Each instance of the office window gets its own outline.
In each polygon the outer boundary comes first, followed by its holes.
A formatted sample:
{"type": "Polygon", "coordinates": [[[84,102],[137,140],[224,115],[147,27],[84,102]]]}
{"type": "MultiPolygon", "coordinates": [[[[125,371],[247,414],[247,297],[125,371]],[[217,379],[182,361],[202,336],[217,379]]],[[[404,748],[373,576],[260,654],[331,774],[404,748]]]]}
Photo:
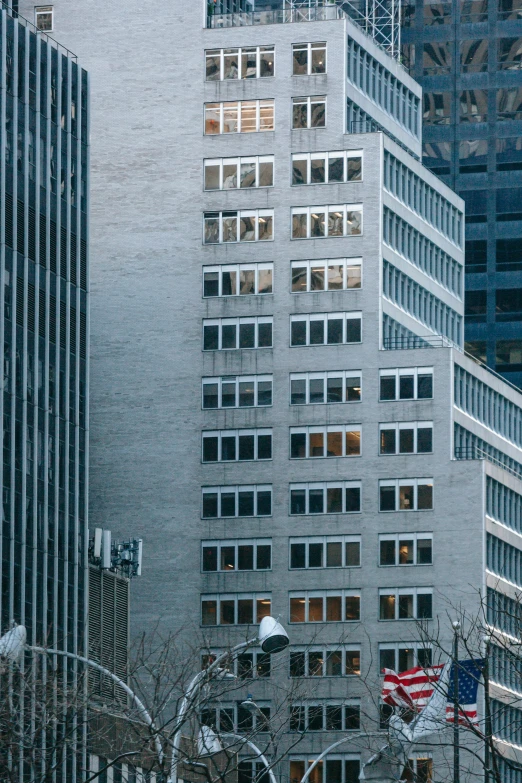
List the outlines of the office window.
{"type": "Polygon", "coordinates": [[[465,268],[467,272],[475,273],[484,272],[487,270],[487,240],[467,240],[465,244],[465,268]]]}
{"type": "Polygon", "coordinates": [[[314,42],[312,43],[303,43],[293,44],[292,49],[293,75],[310,75],[326,73],[326,42],[314,42]]]}
{"type": "Polygon", "coordinates": [[[307,129],[325,127],[326,123],[326,96],[318,96],[298,97],[292,98],[292,129],[307,129]]]}
{"type": "Polygon", "coordinates": [[[265,460],[272,459],[272,429],[240,429],[238,430],[226,430],[203,432],[202,437],[202,462],[265,460]]]}
{"type": "Polygon", "coordinates": [[[313,261],[294,261],[291,265],[291,289],[292,293],[361,289],[362,279],[362,258],[338,258],[313,261]]]}
{"type": "Polygon", "coordinates": [[[292,209],[292,239],[313,239],[327,237],[358,236],[362,234],[362,204],[335,205],[315,207],[296,207],[292,209]]]}
{"type": "Polygon", "coordinates": [[[274,155],[260,156],[207,159],[204,162],[204,190],[221,190],[272,187],[274,183],[274,155]]]}
{"type": "Polygon", "coordinates": [[[424,15],[424,25],[432,25],[449,24],[451,20],[452,7],[450,2],[440,2],[440,0],[430,0],[423,5],[424,15]]]}
{"type": "Polygon", "coordinates": [[[271,600],[270,593],[262,594],[254,593],[222,594],[216,595],[201,595],[201,625],[205,626],[222,625],[239,625],[259,623],[263,617],[269,616],[271,612],[271,600]]]}
{"type": "Polygon", "coordinates": [[[405,643],[387,643],[379,644],[379,656],[378,663],[380,673],[385,669],[391,669],[396,672],[402,672],[407,671],[417,666],[428,667],[432,666],[432,660],[433,656],[431,647],[418,642],[413,642],[409,644],[405,643]]]}
{"type": "Polygon", "coordinates": [[[290,459],[296,459],[361,456],[361,430],[360,425],[350,425],[332,425],[325,427],[290,427],[290,459]]]}
{"type": "Polygon", "coordinates": [[[474,140],[459,141],[459,173],[479,173],[487,171],[488,148],[488,139],[474,139],[474,140]]]}
{"type": "Polygon", "coordinates": [[[202,379],[202,409],[268,406],[272,405],[273,387],[273,377],[269,375],[260,375],[248,376],[227,376],[207,377],[202,379]]]}
{"type": "Polygon", "coordinates": [[[271,539],[262,538],[258,539],[240,539],[210,540],[201,542],[201,572],[220,572],[266,570],[272,569],[271,560],[272,544],[271,539]]]}
{"type": "Polygon", "coordinates": [[[419,754],[412,758],[409,758],[401,775],[401,779],[408,783],[412,783],[417,780],[420,783],[430,783],[433,779],[433,761],[431,757],[426,757],[426,754],[419,754]]]}
{"type": "Polygon", "coordinates": [[[522,87],[511,87],[509,88],[497,89],[497,121],[518,120],[522,119],[522,87]]]}
{"type": "Polygon", "coordinates": [[[432,554],[433,535],[430,533],[401,533],[399,534],[388,534],[379,536],[380,551],[379,558],[379,566],[404,566],[431,565],[433,561],[432,554]]]}
{"type": "Polygon", "coordinates": [[[474,90],[465,90],[460,93],[459,101],[460,111],[460,122],[483,122],[487,121],[488,111],[488,91],[476,89],[474,90]]]}
{"type": "Polygon", "coordinates": [[[380,370],[380,401],[426,399],[431,399],[433,396],[433,368],[429,367],[419,367],[417,368],[404,368],[380,370]]]}
{"type": "Polygon", "coordinates": [[[255,701],[260,710],[253,713],[240,705],[242,703],[221,703],[215,707],[208,706],[201,710],[199,717],[200,725],[210,727],[214,732],[250,734],[256,732],[265,731],[270,721],[271,709],[268,702],[255,701]]]}
{"type": "Polygon", "coordinates": [[[499,138],[496,139],[496,167],[497,171],[513,171],[522,170],[522,137],[516,135],[515,137],[499,138]]]}
{"type": "Polygon", "coordinates": [[[335,622],[346,622],[359,621],[361,617],[360,612],[360,591],[356,590],[316,590],[312,591],[289,592],[290,608],[290,623],[335,622]]]}
{"type": "Polygon", "coordinates": [[[431,619],[433,615],[432,612],[432,588],[402,588],[396,589],[384,588],[379,590],[379,620],[425,619],[431,619]]]}
{"type": "Polygon", "coordinates": [[[361,511],[361,481],[333,481],[331,482],[315,482],[290,484],[290,515],[353,513],[361,511]]]}
{"type": "Polygon", "coordinates": [[[258,210],[226,211],[220,212],[204,212],[204,244],[209,244],[237,242],[269,241],[273,239],[273,226],[274,210],[260,209],[258,210]]]}
{"type": "Polygon", "coordinates": [[[345,536],[319,536],[303,538],[290,538],[289,549],[289,555],[290,559],[289,566],[291,570],[296,569],[360,567],[361,536],[347,535],[345,536]]]}
{"type": "Polygon", "coordinates": [[[496,221],[517,221],[522,220],[522,188],[498,188],[496,191],[496,221]]]}
{"type": "Polygon", "coordinates": [[[451,142],[442,141],[438,142],[431,141],[423,143],[423,152],[422,163],[434,173],[440,176],[450,174],[451,170],[452,152],[452,146],[451,142]]]}
{"type": "Polygon", "coordinates": [[[517,321],[522,320],[522,288],[512,288],[508,289],[496,289],[496,321],[517,321]]]}
{"type": "MultiPolygon", "coordinates": [[[[271,656],[258,649],[249,648],[249,650],[235,657],[229,656],[220,666],[240,679],[251,679],[261,677],[271,677],[271,656]]],[[[225,650],[212,648],[212,652],[206,650],[201,653],[201,671],[207,669],[216,659],[222,653],[227,651],[225,650]]]]}
{"type": "Polygon", "coordinates": [[[35,6],[35,25],[37,29],[43,32],[49,32],[53,30],[54,7],[52,5],[48,6],[35,6]]]}
{"type": "Polygon", "coordinates": [[[451,116],[451,103],[452,93],[448,92],[423,92],[423,121],[425,124],[438,125],[449,125],[451,116]]]}
{"type": "MultiPolygon", "coordinates": [[[[361,763],[360,757],[355,754],[341,754],[329,753],[325,759],[317,764],[317,776],[312,776],[314,783],[358,783],[360,771],[361,763]]],[[[289,770],[289,783],[300,783],[306,770],[316,758],[315,755],[294,757],[290,755],[289,770]]]]}
{"type": "Polygon", "coordinates": [[[270,77],[275,76],[275,50],[273,46],[264,46],[206,50],[205,54],[206,66],[206,81],[214,81],[237,79],[250,79],[270,77]]]}
{"type": "Polygon", "coordinates": [[[290,404],[295,405],[340,403],[361,401],[361,376],[360,371],[331,371],[327,372],[293,373],[290,376],[290,404]]]}
{"type": "Polygon", "coordinates": [[[498,0],[498,18],[504,20],[516,20],[522,18],[522,9],[519,4],[518,0],[498,0]]]}
{"type": "Polygon", "coordinates": [[[485,323],[487,319],[487,290],[467,290],[465,298],[465,315],[467,323],[485,323]]]}
{"type": "Polygon", "coordinates": [[[379,431],[380,455],[432,453],[433,449],[433,423],[429,421],[425,422],[410,422],[384,423],[379,425],[379,431]]]}
{"type": "Polygon", "coordinates": [[[487,21],[488,15],[488,0],[460,0],[460,19],[462,24],[477,23],[487,21]]]}
{"type": "Polygon", "coordinates": [[[461,72],[466,73],[474,73],[487,71],[488,65],[488,54],[489,38],[481,38],[483,39],[464,40],[460,41],[460,60],[461,72]]]}
{"type": "Polygon", "coordinates": [[[265,317],[260,316],[256,317],[208,319],[203,320],[203,350],[225,350],[248,349],[268,347],[272,347],[272,331],[273,319],[270,315],[265,317]]]}
{"type": "Polygon", "coordinates": [[[497,57],[499,70],[520,70],[522,63],[522,38],[518,37],[511,37],[507,38],[497,38],[497,57]]]}
{"type": "Polygon", "coordinates": [[[420,478],[418,479],[401,479],[379,480],[379,493],[380,503],[379,510],[382,512],[397,511],[401,510],[410,511],[433,510],[433,480],[426,478],[420,478]]]}
{"type": "Polygon", "coordinates": [[[203,266],[203,297],[211,297],[258,295],[269,294],[273,292],[273,264],[257,264],[247,264],[212,266],[203,266]]]}
{"type": "Polygon", "coordinates": [[[275,104],[274,99],[264,99],[262,100],[238,101],[205,103],[205,135],[274,131],[274,112],[275,104]]]}
{"type": "Polygon", "coordinates": [[[310,704],[293,704],[290,708],[290,714],[289,725],[290,731],[347,731],[360,729],[360,703],[350,699],[349,703],[336,704],[332,703],[310,704]]]}
{"type": "Polygon", "coordinates": [[[225,485],[227,486],[206,487],[202,488],[202,518],[237,517],[272,516],[272,485],[225,485]]]}
{"type": "Polygon", "coordinates": [[[305,677],[328,677],[359,676],[361,672],[361,651],[359,645],[343,645],[329,649],[313,645],[305,649],[292,647],[290,651],[289,674],[290,678],[305,677]]]}
{"type": "Polygon", "coordinates": [[[488,190],[472,190],[468,191],[461,191],[460,195],[464,199],[466,207],[465,221],[466,225],[477,223],[485,223],[487,220],[488,194],[488,190]]]}
{"type": "Polygon", "coordinates": [[[496,239],[496,267],[497,271],[518,271],[522,270],[522,239],[515,238],[513,239],[496,239]]]}
{"type": "Polygon", "coordinates": [[[497,371],[504,373],[511,371],[522,372],[522,339],[514,339],[512,340],[500,340],[496,341],[495,356],[497,371]]]}
{"type": "Polygon", "coordinates": [[[347,344],[362,342],[362,317],[360,312],[355,311],[346,313],[337,313],[302,315],[291,316],[291,336],[290,343],[292,347],[301,346],[347,344]]]}
{"type": "Polygon", "coordinates": [[[304,185],[362,181],[362,151],[353,150],[343,151],[292,154],[292,185],[304,185]]]}
{"type": "Polygon", "coordinates": [[[424,44],[423,57],[423,71],[424,75],[436,75],[447,74],[451,72],[452,55],[450,42],[429,42],[424,44]]]}

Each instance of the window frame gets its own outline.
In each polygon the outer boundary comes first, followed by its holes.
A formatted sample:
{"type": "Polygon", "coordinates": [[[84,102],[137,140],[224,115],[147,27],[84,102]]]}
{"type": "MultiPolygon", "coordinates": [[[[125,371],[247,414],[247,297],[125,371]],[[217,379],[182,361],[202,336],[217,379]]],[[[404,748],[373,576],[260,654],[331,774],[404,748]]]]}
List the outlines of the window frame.
{"type": "Polygon", "coordinates": [[[360,698],[350,697],[341,701],[333,700],[315,700],[305,701],[301,700],[291,704],[289,708],[290,712],[289,731],[300,731],[300,729],[292,728],[292,711],[297,709],[303,711],[300,715],[302,714],[305,726],[303,732],[334,732],[341,731],[345,732],[360,731],[361,706],[361,702],[360,698]],[[341,726],[336,727],[328,727],[327,708],[335,708],[339,710],[341,726]],[[322,716],[322,724],[321,728],[310,728],[311,719],[309,714],[311,709],[321,710],[322,716]],[[347,712],[346,708],[355,708],[359,714],[358,726],[349,727],[347,724],[346,716],[347,712]]]}
{"type": "Polygon", "coordinates": [[[205,49],[205,82],[240,81],[255,80],[275,77],[276,59],[276,47],[274,43],[273,45],[259,45],[240,47],[230,47],[210,49],[205,49]],[[256,77],[242,75],[243,66],[242,59],[243,50],[256,50],[256,77]],[[236,49],[239,66],[238,75],[236,78],[224,78],[224,65],[225,55],[232,55],[236,49]],[[220,64],[219,79],[208,79],[207,74],[207,60],[211,57],[216,57],[219,56],[220,64]],[[260,60],[261,54],[273,54],[273,73],[265,76],[261,75],[260,70],[260,60]]]}
{"type": "Polygon", "coordinates": [[[417,512],[434,511],[434,483],[433,478],[423,477],[421,478],[381,479],[379,479],[379,513],[386,513],[409,512],[413,511],[417,512]],[[381,487],[395,487],[395,509],[382,509],[381,487]],[[419,486],[431,486],[431,508],[418,508],[418,490],[419,486]],[[400,491],[401,487],[412,487],[413,491],[414,503],[413,508],[400,508],[400,491]]]}
{"type": "Polygon", "coordinates": [[[428,366],[424,367],[419,366],[415,367],[379,369],[378,401],[386,403],[391,402],[399,402],[417,400],[430,400],[434,399],[434,366],[428,366]],[[393,399],[383,399],[381,395],[381,381],[382,377],[389,378],[394,376],[395,380],[395,395],[393,399]],[[413,397],[400,397],[400,391],[399,380],[401,376],[413,376],[414,389],[414,393],[413,397]],[[431,397],[418,397],[418,384],[419,376],[426,376],[431,374],[432,393],[431,397]]]}
{"type": "Polygon", "coordinates": [[[203,212],[203,231],[202,244],[205,246],[228,244],[235,244],[255,242],[265,242],[274,241],[274,219],[275,209],[256,209],[210,211],[203,212]],[[241,239],[241,221],[246,218],[255,220],[254,227],[254,239],[241,239]],[[224,221],[236,220],[236,239],[224,239],[224,221]],[[207,241],[206,237],[211,235],[207,233],[207,228],[211,225],[211,221],[217,221],[218,235],[217,241],[207,241]],[[260,238],[259,231],[259,224],[263,218],[267,218],[267,220],[270,224],[270,236],[260,238]]]}
{"type": "Polygon", "coordinates": [[[291,261],[290,268],[290,291],[293,296],[310,293],[334,293],[338,291],[360,291],[363,287],[363,260],[361,256],[351,257],[335,258],[311,260],[297,260],[291,261]],[[328,272],[329,267],[342,266],[343,282],[342,288],[328,288],[329,277],[328,272]],[[293,275],[293,270],[306,268],[306,290],[294,290],[293,275]],[[324,266],[324,289],[311,289],[312,277],[312,269],[321,267],[319,266],[324,266]],[[348,286],[348,270],[356,268],[360,268],[360,284],[357,286],[348,286]]]}
{"type": "Polygon", "coordinates": [[[361,609],[362,601],[362,593],[361,589],[352,588],[348,589],[328,590],[300,590],[289,591],[288,595],[289,605],[289,624],[298,625],[336,623],[358,623],[362,621],[362,613],[361,609]],[[354,619],[339,619],[329,620],[324,618],[327,616],[327,598],[341,598],[341,618],[346,618],[347,610],[346,598],[358,598],[358,618],[354,619]],[[310,620],[310,599],[318,599],[322,598],[322,620],[310,620]],[[300,603],[304,603],[304,620],[292,620],[292,600],[299,600],[300,603]]]}
{"type": "Polygon", "coordinates": [[[362,424],[347,424],[345,425],[331,425],[321,426],[313,425],[294,427],[290,427],[289,432],[290,436],[289,451],[289,457],[291,460],[322,459],[358,458],[362,456],[362,424]],[[302,434],[306,435],[305,450],[306,453],[304,457],[296,457],[292,456],[292,435],[300,435],[302,434]],[[339,433],[341,436],[342,450],[343,454],[335,455],[328,454],[328,449],[327,442],[329,433],[339,433]],[[323,434],[323,455],[315,455],[311,454],[311,440],[310,435],[323,434]],[[358,453],[348,454],[346,452],[347,445],[346,440],[349,433],[357,433],[359,437],[359,449],[358,453]]]}
{"type": "Polygon", "coordinates": [[[273,316],[244,316],[246,317],[226,318],[203,319],[202,342],[202,352],[208,352],[221,351],[273,349],[273,316]],[[240,346],[239,328],[242,324],[255,324],[254,345],[249,347],[240,346]],[[205,327],[210,327],[213,326],[218,326],[218,348],[204,348],[205,332],[205,327]],[[223,348],[223,326],[236,326],[236,345],[231,348],[223,348]],[[271,345],[259,345],[259,325],[269,323],[272,327],[272,340],[271,345]]]}
{"type": "Polygon", "coordinates": [[[351,480],[347,481],[298,482],[293,482],[289,484],[289,516],[314,516],[332,514],[348,514],[361,513],[362,505],[362,482],[359,480],[351,480]],[[342,489],[342,511],[327,511],[327,489],[342,489]],[[302,513],[292,512],[292,491],[305,491],[305,506],[306,510],[302,513]],[[310,490],[323,490],[323,510],[316,512],[310,512],[310,490]],[[346,489],[359,489],[359,509],[352,511],[346,510],[346,489]]]}
{"type": "Polygon", "coordinates": [[[413,533],[404,532],[404,533],[379,534],[379,559],[378,566],[381,568],[389,568],[404,567],[408,568],[417,567],[429,567],[434,565],[433,548],[433,541],[434,537],[432,532],[420,533],[415,532],[413,533]],[[382,563],[380,544],[384,541],[393,541],[395,544],[395,562],[392,564],[382,563]],[[413,563],[400,563],[400,545],[401,541],[413,541],[413,563]],[[427,541],[431,541],[431,563],[418,563],[419,551],[418,545],[419,541],[427,541]]]}
{"type": "Polygon", "coordinates": [[[363,398],[362,381],[362,371],[358,370],[343,370],[339,371],[310,372],[298,373],[290,373],[289,380],[290,386],[289,390],[290,400],[290,405],[314,405],[357,404],[361,403],[363,398]],[[340,379],[343,390],[343,400],[339,402],[328,401],[328,379],[340,379]],[[306,386],[306,402],[302,403],[292,403],[292,381],[300,381],[304,379],[306,386]],[[310,402],[310,382],[315,380],[324,380],[324,398],[324,402],[310,402]],[[359,386],[360,392],[359,399],[355,400],[346,400],[347,383],[348,378],[355,378],[359,380],[359,386]]]}
{"type": "Polygon", "coordinates": [[[417,455],[428,454],[433,454],[433,421],[422,421],[402,422],[379,422],[379,456],[391,456],[413,454],[417,455]],[[431,429],[432,446],[430,451],[418,451],[418,433],[419,429],[431,429]],[[390,452],[382,451],[381,433],[385,431],[395,431],[395,452],[390,452]],[[413,451],[400,451],[400,432],[404,430],[413,430],[413,451]]]}
{"type": "Polygon", "coordinates": [[[363,202],[354,202],[356,203],[334,204],[315,206],[305,206],[291,207],[291,241],[323,239],[335,239],[351,237],[359,237],[364,235],[363,224],[363,202]],[[334,233],[328,234],[329,222],[327,216],[342,213],[343,229],[343,234],[334,233]],[[316,213],[324,215],[325,234],[311,234],[311,216],[316,213]],[[294,218],[299,215],[306,216],[306,236],[295,236],[295,231],[294,218]],[[356,213],[360,214],[359,230],[349,233],[347,231],[349,213],[356,213]]]}
{"type": "Polygon", "coordinates": [[[327,94],[322,95],[300,96],[292,96],[291,101],[291,121],[290,126],[292,131],[315,130],[327,128],[327,94]],[[306,105],[306,111],[307,119],[306,126],[302,127],[294,125],[294,107],[306,105]],[[324,105],[324,123],[320,125],[313,125],[311,124],[313,117],[313,106],[317,106],[321,104],[324,105]]]}
{"type": "Polygon", "coordinates": [[[362,183],[364,178],[363,171],[363,149],[349,150],[345,149],[336,151],[312,152],[292,153],[291,159],[290,182],[291,187],[301,187],[306,185],[342,184],[362,183]],[[343,168],[343,179],[329,181],[329,160],[343,157],[344,161],[343,168]],[[312,160],[325,160],[325,180],[322,182],[311,182],[311,166],[312,160]],[[294,161],[306,161],[307,165],[307,175],[306,182],[294,183],[293,170],[293,165],[294,161]],[[361,169],[360,177],[353,179],[348,179],[348,160],[352,158],[360,159],[361,169]]]}
{"type": "Polygon", "coordinates": [[[207,464],[244,462],[261,461],[265,462],[273,460],[273,428],[249,428],[233,429],[211,430],[203,430],[201,437],[202,454],[201,459],[202,464],[207,464]],[[239,450],[240,444],[239,439],[243,436],[253,436],[254,440],[254,456],[248,460],[243,460],[239,458],[239,450]],[[204,455],[205,441],[211,438],[217,438],[218,442],[218,448],[217,453],[219,457],[215,460],[205,460],[204,455]],[[236,458],[232,460],[223,459],[223,449],[222,442],[224,438],[235,438],[235,452],[236,458]],[[270,457],[259,457],[259,436],[270,436],[270,457]]]}
{"type": "Polygon", "coordinates": [[[273,374],[260,374],[258,375],[243,375],[221,376],[206,376],[202,378],[202,410],[223,410],[240,408],[273,407],[273,374]],[[254,386],[254,405],[240,405],[240,384],[253,382],[254,386]],[[217,407],[208,407],[204,406],[204,387],[207,385],[214,385],[215,383],[218,387],[217,393],[218,399],[218,403],[217,407]],[[229,384],[235,383],[235,405],[231,406],[222,406],[223,386],[224,383],[229,384]],[[271,385],[271,401],[269,405],[259,405],[259,383],[268,383],[269,381],[271,385]]]}
{"type": "Polygon", "coordinates": [[[216,158],[205,158],[203,162],[203,188],[204,192],[235,191],[245,191],[256,190],[264,188],[274,188],[274,182],[275,155],[254,155],[250,156],[236,156],[216,158]],[[272,185],[263,185],[257,184],[246,188],[241,186],[241,165],[254,162],[255,166],[256,177],[255,181],[259,184],[259,168],[261,163],[272,163],[272,185]],[[237,184],[235,188],[223,187],[223,172],[224,166],[231,166],[236,164],[236,178],[237,184]],[[206,169],[212,166],[219,166],[219,188],[206,188],[206,169]]]}
{"type": "Polygon", "coordinates": [[[272,593],[269,591],[247,591],[249,592],[203,593],[200,596],[200,627],[218,627],[244,625],[250,625],[260,621],[258,618],[270,615],[272,606],[272,593]],[[251,623],[242,623],[238,622],[239,606],[239,601],[249,601],[252,600],[252,615],[253,619],[251,623]],[[216,624],[203,623],[203,603],[216,602],[216,624]],[[224,601],[234,601],[234,623],[225,623],[221,622],[222,613],[221,608],[224,601]],[[261,615],[258,609],[258,604],[262,602],[266,606],[269,602],[268,614],[261,615]]]}
{"type": "Polygon", "coordinates": [[[380,655],[381,651],[393,651],[395,660],[393,667],[385,667],[388,668],[393,668],[393,670],[397,672],[401,671],[399,664],[400,649],[406,651],[411,650],[414,657],[413,667],[422,665],[419,660],[419,652],[426,650],[430,652],[433,656],[433,647],[431,643],[425,643],[421,641],[415,641],[409,644],[404,642],[398,641],[400,642],[383,642],[378,644],[378,660],[379,674],[382,674],[380,655]]]}
{"type": "Polygon", "coordinates": [[[204,103],[204,121],[203,136],[228,135],[243,133],[274,132],[275,128],[275,99],[271,98],[229,101],[212,101],[204,103]],[[242,124],[243,104],[255,104],[255,130],[246,130],[242,128],[242,124]],[[237,130],[233,130],[229,131],[225,130],[225,111],[236,112],[236,122],[237,130]],[[207,132],[207,123],[212,112],[216,112],[216,117],[218,114],[219,129],[215,132],[207,132]],[[262,108],[266,108],[270,106],[272,110],[271,121],[269,127],[265,127],[266,120],[262,122],[263,116],[262,108]]]}
{"type": "Polygon", "coordinates": [[[202,486],[202,492],[201,519],[218,519],[251,518],[260,517],[267,518],[273,516],[273,489],[272,484],[237,484],[233,485],[220,485],[202,486]],[[253,514],[244,516],[239,514],[239,492],[253,492],[253,514]],[[223,494],[232,494],[233,492],[235,496],[235,511],[234,515],[222,515],[221,498],[223,494]],[[205,495],[217,495],[217,516],[204,516],[204,499],[205,495]],[[259,514],[259,499],[258,497],[260,492],[270,492],[270,504],[271,508],[269,514],[259,514]]]}
{"type": "Polygon", "coordinates": [[[34,7],[34,11],[35,27],[39,32],[45,33],[54,32],[54,5],[39,5],[34,7]],[[39,17],[43,17],[50,17],[50,27],[39,27],[39,17]]]}
{"type": "Polygon", "coordinates": [[[384,588],[379,588],[379,607],[378,618],[379,622],[386,622],[429,620],[433,620],[433,597],[434,591],[433,587],[423,586],[422,587],[384,588]],[[431,595],[432,598],[431,617],[419,617],[418,604],[418,597],[421,595],[431,595]],[[394,596],[394,618],[385,618],[381,616],[381,597],[394,596]],[[412,617],[400,617],[400,596],[412,596],[414,609],[412,617]]]}
{"type": "Polygon", "coordinates": [[[293,536],[289,537],[288,550],[288,567],[289,571],[312,571],[353,568],[361,568],[361,548],[362,542],[361,535],[353,534],[348,534],[344,535],[318,536],[293,536]],[[340,543],[342,554],[342,564],[338,566],[331,566],[327,565],[327,545],[331,543],[340,543]],[[296,567],[292,566],[292,545],[305,544],[305,565],[302,567],[296,567]],[[321,544],[323,548],[323,565],[319,566],[310,566],[310,544],[321,544]],[[356,565],[346,563],[346,543],[355,543],[359,544],[359,563],[356,565]]]}
{"type": "Polygon", "coordinates": [[[363,340],[363,319],[361,310],[355,310],[353,311],[342,311],[326,313],[298,313],[290,315],[290,348],[295,348],[342,345],[353,345],[362,344],[363,340]],[[328,336],[328,325],[329,321],[336,321],[342,319],[343,337],[342,341],[338,342],[327,342],[328,336]],[[310,323],[321,321],[324,323],[323,332],[325,339],[322,343],[310,343],[310,323]],[[292,343],[292,325],[299,322],[305,322],[305,344],[300,344],[292,343]],[[356,341],[346,341],[348,320],[358,320],[360,325],[360,339],[356,341]]]}
{"type": "Polygon", "coordinates": [[[295,679],[316,678],[360,677],[362,669],[361,662],[362,644],[352,643],[351,644],[311,645],[312,646],[295,645],[290,647],[288,674],[288,679],[295,680],[295,679]],[[342,657],[341,667],[342,671],[340,674],[328,674],[327,658],[330,653],[340,653],[342,657]],[[304,669],[305,673],[302,675],[296,675],[292,674],[292,665],[291,658],[292,654],[300,654],[302,653],[304,657],[304,669]],[[310,673],[311,667],[309,653],[319,653],[323,656],[321,673],[310,673]],[[347,653],[359,653],[359,671],[348,672],[347,653]]]}
{"type": "Polygon", "coordinates": [[[313,42],[297,42],[292,44],[291,57],[291,75],[299,77],[302,76],[315,76],[326,75],[328,63],[327,58],[327,42],[319,41],[313,42]],[[294,68],[294,51],[304,51],[305,46],[307,53],[307,60],[306,73],[295,73],[294,68]],[[320,51],[320,46],[324,51],[324,56],[325,62],[324,67],[324,71],[316,72],[312,72],[312,56],[311,54],[314,46],[316,47],[315,51],[320,51]]]}
{"type": "Polygon", "coordinates": [[[202,299],[213,299],[231,297],[258,296],[268,296],[274,294],[274,266],[273,262],[254,262],[250,263],[229,264],[213,265],[205,265],[202,269],[202,282],[203,286],[202,299]],[[254,271],[255,292],[242,293],[240,289],[240,276],[242,272],[254,271]],[[219,293],[215,296],[205,295],[205,274],[218,273],[218,289],[219,293]],[[236,277],[236,293],[226,294],[223,293],[223,275],[226,273],[235,273],[236,277]],[[259,286],[260,272],[267,271],[271,272],[272,290],[264,292],[259,290],[259,286]]]}
{"type": "Polygon", "coordinates": [[[272,538],[253,538],[235,539],[203,539],[201,542],[201,564],[200,569],[202,574],[219,573],[240,573],[257,571],[262,572],[272,571],[272,538]],[[241,546],[253,546],[253,569],[238,569],[238,548],[241,546]],[[257,550],[259,546],[270,546],[271,553],[270,558],[270,568],[257,568],[257,550]],[[235,554],[235,567],[232,569],[225,569],[221,567],[221,550],[224,548],[230,548],[234,546],[235,554]],[[204,569],[204,550],[211,547],[216,549],[217,566],[216,570],[204,569]]]}

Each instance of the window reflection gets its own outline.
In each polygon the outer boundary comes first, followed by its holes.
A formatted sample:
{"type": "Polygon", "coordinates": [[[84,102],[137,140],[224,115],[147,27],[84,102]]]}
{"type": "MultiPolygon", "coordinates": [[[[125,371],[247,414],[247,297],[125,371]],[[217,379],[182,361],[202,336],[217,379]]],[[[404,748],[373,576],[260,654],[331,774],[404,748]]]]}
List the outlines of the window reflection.
{"type": "Polygon", "coordinates": [[[487,171],[488,139],[475,139],[473,140],[467,140],[459,142],[459,169],[460,173],[478,173],[487,171]]]}
{"type": "Polygon", "coordinates": [[[497,89],[497,120],[518,120],[522,119],[522,87],[511,87],[513,88],[497,89]]]}
{"type": "Polygon", "coordinates": [[[452,59],[451,54],[451,49],[452,43],[444,42],[440,43],[434,42],[424,43],[423,60],[423,67],[424,75],[445,74],[450,72],[452,59]]]}
{"type": "Polygon", "coordinates": [[[452,93],[448,92],[425,92],[423,95],[423,120],[426,124],[439,125],[446,125],[450,123],[451,111],[451,101],[452,93]]]}
{"type": "Polygon", "coordinates": [[[487,71],[488,57],[488,48],[489,42],[487,38],[486,39],[464,40],[460,42],[460,58],[461,70],[464,72],[480,72],[487,71]]]}
{"type": "Polygon", "coordinates": [[[465,90],[460,93],[459,105],[460,103],[460,122],[482,122],[487,121],[488,90],[465,90]]]}
{"type": "Polygon", "coordinates": [[[488,0],[461,0],[460,6],[461,12],[461,24],[472,23],[479,23],[487,20],[488,14],[488,0]]]}
{"type": "Polygon", "coordinates": [[[496,143],[496,165],[497,171],[503,171],[522,170],[522,137],[516,135],[515,137],[497,138],[496,143]]]}
{"type": "Polygon", "coordinates": [[[423,164],[427,167],[434,173],[438,175],[445,175],[450,173],[451,167],[451,162],[452,146],[450,142],[428,142],[423,145],[423,164]]]}
{"type": "Polygon", "coordinates": [[[451,20],[452,6],[451,2],[440,2],[436,0],[432,2],[425,2],[423,7],[424,13],[424,25],[450,24],[451,20]]]}
{"type": "Polygon", "coordinates": [[[519,70],[522,66],[522,38],[518,37],[500,38],[497,40],[498,52],[498,66],[499,70],[519,70]]]}

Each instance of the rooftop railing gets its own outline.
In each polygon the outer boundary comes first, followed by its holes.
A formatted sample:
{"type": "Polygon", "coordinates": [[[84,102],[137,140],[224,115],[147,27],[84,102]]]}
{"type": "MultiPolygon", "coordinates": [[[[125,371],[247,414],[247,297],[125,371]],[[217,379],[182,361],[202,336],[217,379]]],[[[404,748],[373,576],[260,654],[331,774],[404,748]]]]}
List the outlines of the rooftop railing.
{"type": "MultiPolygon", "coordinates": [[[[338,5],[329,5],[288,9],[277,9],[258,11],[215,14],[207,16],[207,28],[222,28],[290,23],[317,21],[324,21],[342,19],[346,15],[338,5]]],[[[355,7],[353,12],[358,13],[355,7]]]]}
{"type": "Polygon", "coordinates": [[[384,338],[383,343],[384,350],[408,350],[434,348],[449,347],[456,347],[455,345],[442,336],[428,336],[422,337],[414,335],[410,336],[403,336],[391,338],[384,338]]]}
{"type": "Polygon", "coordinates": [[[29,29],[33,33],[44,39],[48,44],[62,53],[67,57],[77,62],[77,55],[75,54],[50,36],[45,32],[36,27],[36,25],[10,8],[4,0],[0,0],[0,9],[5,10],[9,16],[10,16],[23,26],[29,29]]]}
{"type": "Polygon", "coordinates": [[[522,479],[522,474],[521,472],[506,465],[501,461],[491,455],[486,451],[476,446],[468,446],[466,447],[456,447],[454,451],[455,460],[486,460],[509,473],[519,479],[522,479]]]}

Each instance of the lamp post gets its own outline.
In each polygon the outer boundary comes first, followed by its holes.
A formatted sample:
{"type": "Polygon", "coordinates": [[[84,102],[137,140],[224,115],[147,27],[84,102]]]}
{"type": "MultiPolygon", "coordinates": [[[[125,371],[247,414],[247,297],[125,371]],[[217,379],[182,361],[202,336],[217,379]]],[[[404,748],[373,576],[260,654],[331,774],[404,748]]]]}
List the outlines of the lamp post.
{"type": "Polygon", "coordinates": [[[288,634],[278,620],[268,615],[261,620],[258,635],[247,641],[239,643],[229,651],[225,651],[220,655],[204,670],[198,673],[191,681],[184,695],[177,718],[172,745],[173,746],[170,773],[167,783],[177,783],[177,769],[179,761],[179,751],[181,739],[181,729],[186,717],[188,709],[191,704],[198,695],[204,682],[211,678],[212,673],[218,669],[221,662],[230,657],[234,660],[243,650],[259,642],[264,653],[273,654],[281,651],[287,647],[289,643],[288,634]]]}
{"type": "Polygon", "coordinates": [[[459,640],[460,622],[455,620],[452,624],[454,630],[453,647],[453,703],[453,717],[454,723],[453,727],[454,763],[453,775],[454,783],[460,783],[460,757],[459,734],[459,673],[458,668],[459,640]]]}
{"type": "Polygon", "coordinates": [[[359,733],[350,734],[334,742],[323,751],[319,755],[312,763],[306,771],[301,780],[300,783],[306,783],[313,770],[323,759],[327,755],[341,744],[363,737],[382,736],[382,732],[357,732],[359,733]]]}

